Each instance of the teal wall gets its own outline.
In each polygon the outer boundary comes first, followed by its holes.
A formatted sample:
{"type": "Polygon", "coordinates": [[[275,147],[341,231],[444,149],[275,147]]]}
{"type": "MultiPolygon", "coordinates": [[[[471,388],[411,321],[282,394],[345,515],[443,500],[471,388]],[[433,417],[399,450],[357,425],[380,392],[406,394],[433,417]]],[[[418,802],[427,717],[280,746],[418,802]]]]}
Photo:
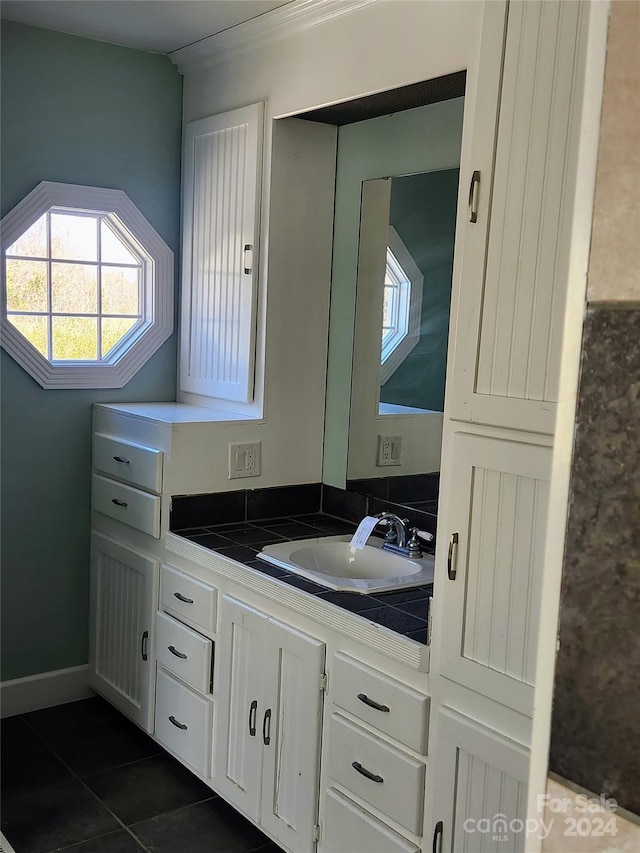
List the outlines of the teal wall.
{"type": "MultiPolygon", "coordinates": [[[[182,80],[169,58],[3,21],[1,53],[1,200],[3,216],[41,180],[83,184],[124,190],[174,251],[178,271],[182,80]]],[[[44,390],[3,351],[1,355],[2,595],[2,680],[6,680],[87,663],[87,639],[91,445],[91,411],[94,401],[175,400],[176,346],[174,334],[122,390],[44,390]]]]}
{"type": "Polygon", "coordinates": [[[460,159],[464,98],[459,98],[344,126],[339,128],[336,181],[333,256],[323,470],[323,482],[343,489],[346,481],[353,342],[356,298],[356,281],[362,180],[448,169],[458,169],[460,159]]]}
{"type": "Polygon", "coordinates": [[[390,210],[390,222],[395,228],[424,277],[421,315],[420,338],[414,349],[381,388],[380,401],[443,412],[446,371],[448,336],[459,170],[451,169],[392,179],[390,210]]]}

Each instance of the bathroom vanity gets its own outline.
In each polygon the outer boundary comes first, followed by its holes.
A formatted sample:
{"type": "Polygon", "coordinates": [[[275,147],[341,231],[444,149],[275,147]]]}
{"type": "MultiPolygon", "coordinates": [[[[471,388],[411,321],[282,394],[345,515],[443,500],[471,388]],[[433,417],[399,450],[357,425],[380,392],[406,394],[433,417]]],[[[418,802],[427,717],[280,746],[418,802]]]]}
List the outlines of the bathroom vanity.
{"type": "MultiPolygon", "coordinates": [[[[268,572],[248,552],[229,546],[222,525],[244,520],[255,526],[270,513],[248,512],[251,492],[227,489],[229,443],[263,441],[261,486],[317,482],[324,447],[324,482],[338,486],[330,441],[343,429],[345,483],[349,399],[335,404],[336,372],[344,372],[339,331],[354,313],[343,292],[332,293],[332,325],[327,346],[328,296],[332,251],[341,252],[339,231],[332,242],[336,133],[327,123],[304,120],[304,108],[341,99],[319,88],[312,96],[289,93],[273,46],[257,47],[256,76],[272,95],[260,114],[264,121],[268,197],[262,201],[262,238],[269,245],[258,266],[244,264],[242,275],[261,270],[259,332],[266,335],[253,401],[202,405],[203,386],[180,387],[181,403],[96,405],[94,415],[90,670],[92,685],[283,848],[294,853],[379,853],[481,849],[484,837],[469,832],[479,819],[505,814],[510,822],[525,819],[541,591],[565,306],[581,217],[573,213],[578,191],[587,48],[594,12],[589,3],[496,1],[483,4],[477,46],[468,62],[444,414],[427,420],[443,437],[431,635],[427,643],[427,598],[416,598],[420,625],[403,633],[387,616],[268,572]],[[208,494],[216,508],[171,525],[172,508],[186,496],[208,494]]],[[[189,54],[185,60],[185,115],[200,133],[200,116],[230,109],[216,100],[206,67],[189,54]]],[[[187,268],[185,313],[206,302],[203,281],[187,268]]],[[[312,529],[319,506],[301,502],[283,514],[312,529]]],[[[523,850],[524,834],[513,832],[498,842],[503,850],[523,850]]],[[[226,80],[246,59],[224,56],[220,60],[226,80]]],[[[381,461],[394,461],[396,434],[381,443],[381,461]]],[[[184,241],[201,240],[205,258],[212,234],[193,228],[184,241]]],[[[191,169],[187,181],[204,181],[211,168],[191,169]]],[[[196,309],[192,318],[203,341],[208,333],[196,309]]],[[[249,77],[243,64],[237,78],[249,97],[249,77]]],[[[376,403],[370,433],[382,429],[376,403]]],[[[385,16],[391,4],[380,3],[370,14],[385,16]]],[[[334,45],[319,36],[323,56],[334,45]]],[[[442,4],[453,17],[458,4],[442,4]]],[[[458,41],[447,31],[451,52],[458,41]]]]}
{"type": "MultiPolygon", "coordinates": [[[[423,830],[429,710],[428,675],[429,650],[425,628],[431,587],[377,594],[376,599],[328,591],[262,562],[262,571],[255,552],[230,540],[241,524],[220,524],[215,515],[206,516],[206,495],[187,530],[168,530],[176,467],[189,466],[198,443],[192,437],[208,427],[195,412],[172,404],[109,405],[97,405],[94,412],[94,498],[91,593],[92,608],[91,685],[284,848],[295,851],[362,849],[419,851],[423,830]],[[422,619],[383,601],[386,594],[393,602],[411,600],[422,619]],[[356,838],[369,837],[370,847],[353,847],[356,838]],[[231,559],[229,552],[254,559],[231,559]]],[[[318,524],[327,532],[356,526],[311,512],[295,516],[299,528],[318,524]]],[[[258,534],[269,522],[244,524],[244,530],[258,534]]],[[[175,517],[188,526],[183,508],[175,517]]],[[[270,519],[276,531],[283,519],[270,519]]]]}

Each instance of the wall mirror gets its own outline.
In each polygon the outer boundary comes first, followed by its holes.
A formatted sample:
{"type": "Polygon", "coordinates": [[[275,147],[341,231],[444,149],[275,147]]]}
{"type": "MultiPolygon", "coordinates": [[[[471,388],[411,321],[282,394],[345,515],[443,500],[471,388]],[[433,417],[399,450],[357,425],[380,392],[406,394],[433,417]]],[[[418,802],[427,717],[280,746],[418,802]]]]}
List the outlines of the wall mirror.
{"type": "Polygon", "coordinates": [[[415,506],[436,498],[440,461],[449,315],[464,99],[460,97],[340,127],[338,133],[331,311],[325,441],[324,483],[415,506]]]}

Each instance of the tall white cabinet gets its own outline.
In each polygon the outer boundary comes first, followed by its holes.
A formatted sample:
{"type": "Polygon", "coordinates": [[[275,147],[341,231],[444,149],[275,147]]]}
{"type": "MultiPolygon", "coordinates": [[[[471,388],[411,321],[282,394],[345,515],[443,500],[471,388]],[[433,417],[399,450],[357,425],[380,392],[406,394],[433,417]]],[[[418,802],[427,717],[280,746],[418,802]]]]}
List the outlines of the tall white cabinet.
{"type": "Polygon", "coordinates": [[[589,4],[535,0],[486,3],[472,134],[461,163],[462,203],[458,223],[444,429],[431,662],[432,713],[430,751],[434,761],[434,786],[429,800],[429,826],[424,829],[438,851],[523,850],[525,838],[518,821],[526,817],[526,786],[542,576],[556,407],[559,397],[561,335],[568,282],[569,245],[576,174],[575,152],[580,115],[589,4]],[[477,821],[488,818],[490,829],[477,821]]]}

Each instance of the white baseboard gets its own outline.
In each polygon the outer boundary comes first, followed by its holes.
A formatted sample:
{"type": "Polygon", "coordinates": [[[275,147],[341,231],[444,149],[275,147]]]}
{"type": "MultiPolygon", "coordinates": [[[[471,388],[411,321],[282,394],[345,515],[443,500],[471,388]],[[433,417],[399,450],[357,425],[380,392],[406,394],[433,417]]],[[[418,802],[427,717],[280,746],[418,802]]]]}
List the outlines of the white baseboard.
{"type": "Polygon", "coordinates": [[[6,681],[0,683],[0,716],[7,717],[82,699],[95,695],[88,685],[88,665],[77,666],[6,681]]]}

